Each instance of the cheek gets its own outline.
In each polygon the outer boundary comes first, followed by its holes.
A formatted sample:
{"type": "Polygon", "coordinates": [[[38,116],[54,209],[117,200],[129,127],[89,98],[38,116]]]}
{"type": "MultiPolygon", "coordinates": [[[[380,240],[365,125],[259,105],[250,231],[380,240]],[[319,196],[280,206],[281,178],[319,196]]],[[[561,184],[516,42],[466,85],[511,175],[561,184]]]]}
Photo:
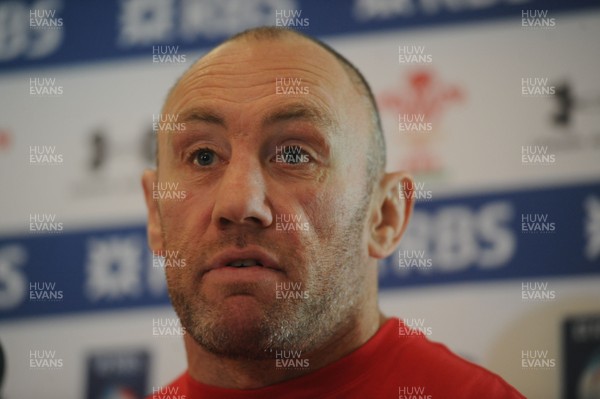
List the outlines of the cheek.
{"type": "Polygon", "coordinates": [[[172,244],[181,241],[185,242],[188,238],[193,236],[197,238],[209,226],[211,215],[209,205],[208,195],[200,190],[182,186],[182,191],[184,194],[185,198],[178,200],[162,200],[160,208],[163,227],[168,243],[172,244]]]}
{"type": "Polygon", "coordinates": [[[338,232],[345,229],[346,219],[345,215],[349,213],[348,210],[349,205],[346,198],[340,194],[340,188],[330,186],[323,190],[315,190],[302,198],[302,204],[309,220],[309,223],[321,241],[331,241],[338,232]]]}

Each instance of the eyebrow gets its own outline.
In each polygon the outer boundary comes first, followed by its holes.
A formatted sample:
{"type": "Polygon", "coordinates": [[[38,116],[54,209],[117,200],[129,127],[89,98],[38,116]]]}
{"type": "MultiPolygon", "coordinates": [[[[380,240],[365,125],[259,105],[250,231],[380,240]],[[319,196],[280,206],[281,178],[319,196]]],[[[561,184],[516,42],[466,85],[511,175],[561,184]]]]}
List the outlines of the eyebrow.
{"type": "Polygon", "coordinates": [[[322,127],[331,127],[335,126],[334,120],[320,109],[311,105],[300,103],[293,103],[284,106],[270,113],[262,121],[263,125],[269,125],[294,120],[302,120],[314,123],[322,127]]]}
{"type": "Polygon", "coordinates": [[[218,125],[223,127],[227,127],[225,120],[222,116],[207,108],[195,108],[183,113],[181,120],[183,122],[201,122],[209,124],[218,125]]]}
{"type": "MultiPolygon", "coordinates": [[[[319,108],[309,104],[301,103],[292,103],[281,106],[265,116],[262,121],[263,126],[276,124],[282,122],[297,120],[310,122],[322,127],[327,128],[335,127],[336,125],[333,119],[319,108]]],[[[213,110],[209,108],[199,107],[201,108],[194,108],[184,112],[181,118],[181,122],[198,122],[215,125],[227,128],[227,124],[224,118],[213,110]]]]}

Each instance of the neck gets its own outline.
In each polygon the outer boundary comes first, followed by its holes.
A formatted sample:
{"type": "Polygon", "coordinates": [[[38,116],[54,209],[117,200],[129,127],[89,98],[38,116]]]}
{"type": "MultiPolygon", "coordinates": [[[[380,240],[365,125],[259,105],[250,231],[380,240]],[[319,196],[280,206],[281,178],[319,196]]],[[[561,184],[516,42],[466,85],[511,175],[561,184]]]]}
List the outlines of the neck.
{"type": "Polygon", "coordinates": [[[375,334],[386,319],[377,309],[376,296],[370,296],[373,298],[352,321],[336,332],[322,345],[318,349],[306,354],[304,358],[309,359],[309,366],[305,368],[274,368],[274,359],[264,359],[256,360],[224,358],[207,351],[199,345],[187,333],[184,338],[187,355],[189,373],[193,379],[205,384],[230,389],[255,389],[275,384],[310,373],[340,359],[360,347],[375,334]]]}

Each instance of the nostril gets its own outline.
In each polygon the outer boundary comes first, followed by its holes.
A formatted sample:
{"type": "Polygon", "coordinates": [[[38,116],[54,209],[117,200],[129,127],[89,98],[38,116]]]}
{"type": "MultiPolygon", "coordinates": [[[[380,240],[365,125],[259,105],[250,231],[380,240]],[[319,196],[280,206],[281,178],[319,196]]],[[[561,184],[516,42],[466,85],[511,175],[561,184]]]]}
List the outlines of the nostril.
{"type": "MultiPolygon", "coordinates": [[[[257,217],[254,217],[250,216],[245,218],[239,222],[243,224],[254,225],[262,225],[261,219],[257,217]]],[[[220,217],[218,222],[220,227],[227,227],[233,224],[236,224],[237,222],[225,217],[220,217]]]]}
{"type": "Polygon", "coordinates": [[[261,220],[259,218],[255,217],[247,217],[245,220],[252,223],[257,224],[262,224],[261,220]]]}
{"type": "Polygon", "coordinates": [[[219,218],[219,223],[220,227],[226,227],[232,224],[233,222],[226,218],[222,217],[219,218]]]}

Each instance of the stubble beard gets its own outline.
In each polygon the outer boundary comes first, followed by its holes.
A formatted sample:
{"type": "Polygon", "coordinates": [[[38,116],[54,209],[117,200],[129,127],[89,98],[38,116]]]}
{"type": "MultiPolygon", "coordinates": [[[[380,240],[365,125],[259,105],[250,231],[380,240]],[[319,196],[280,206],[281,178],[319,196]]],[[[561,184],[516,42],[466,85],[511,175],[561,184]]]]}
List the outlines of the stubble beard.
{"type": "MultiPolygon", "coordinates": [[[[199,345],[212,354],[229,359],[258,360],[273,358],[278,351],[300,351],[306,354],[321,348],[338,335],[356,325],[360,305],[364,302],[366,293],[364,286],[365,273],[364,256],[361,252],[358,243],[362,242],[362,230],[367,211],[362,206],[349,221],[347,227],[333,235],[331,231],[321,232],[321,240],[328,243],[318,249],[305,243],[303,256],[295,259],[304,259],[304,264],[296,265],[304,270],[313,270],[302,282],[302,289],[309,293],[307,298],[274,300],[261,306],[250,319],[240,320],[209,300],[197,286],[193,293],[187,293],[180,279],[167,271],[168,288],[172,304],[185,330],[199,345]]],[[[245,242],[246,236],[228,237],[227,242],[245,242]]],[[[264,248],[273,247],[265,243],[264,248]]],[[[257,287],[246,287],[253,290],[257,287]]]]}

